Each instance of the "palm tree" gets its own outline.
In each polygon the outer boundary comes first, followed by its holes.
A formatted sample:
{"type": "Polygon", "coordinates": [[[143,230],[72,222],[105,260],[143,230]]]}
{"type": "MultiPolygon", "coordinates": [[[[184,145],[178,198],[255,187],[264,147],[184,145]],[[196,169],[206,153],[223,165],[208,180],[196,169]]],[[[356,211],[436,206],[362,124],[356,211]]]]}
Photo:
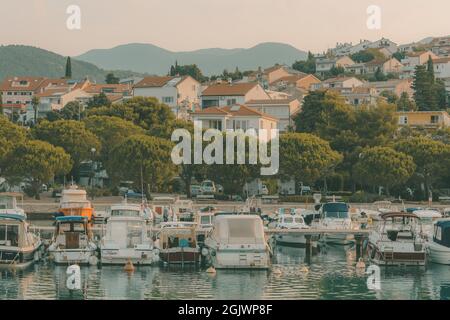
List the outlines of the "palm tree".
{"type": "Polygon", "coordinates": [[[38,108],[40,101],[39,97],[34,96],[32,99],[31,103],[33,107],[34,111],[34,122],[35,126],[37,124],[38,108]]]}

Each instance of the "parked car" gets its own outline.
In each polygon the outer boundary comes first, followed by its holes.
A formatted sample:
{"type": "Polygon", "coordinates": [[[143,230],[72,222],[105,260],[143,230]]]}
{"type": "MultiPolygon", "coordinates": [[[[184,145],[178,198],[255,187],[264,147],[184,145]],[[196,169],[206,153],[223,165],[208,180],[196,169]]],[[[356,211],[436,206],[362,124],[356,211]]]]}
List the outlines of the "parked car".
{"type": "Polygon", "coordinates": [[[201,190],[202,194],[206,195],[211,194],[215,194],[216,192],[216,187],[213,181],[209,180],[204,180],[201,184],[201,190]]]}
{"type": "Polygon", "coordinates": [[[125,196],[129,199],[142,199],[146,200],[146,196],[144,195],[140,192],[136,192],[130,189],[125,193],[125,196]]]}
{"type": "Polygon", "coordinates": [[[191,197],[197,197],[195,196],[200,195],[202,194],[201,190],[201,186],[199,185],[191,185],[190,188],[191,197]]]}

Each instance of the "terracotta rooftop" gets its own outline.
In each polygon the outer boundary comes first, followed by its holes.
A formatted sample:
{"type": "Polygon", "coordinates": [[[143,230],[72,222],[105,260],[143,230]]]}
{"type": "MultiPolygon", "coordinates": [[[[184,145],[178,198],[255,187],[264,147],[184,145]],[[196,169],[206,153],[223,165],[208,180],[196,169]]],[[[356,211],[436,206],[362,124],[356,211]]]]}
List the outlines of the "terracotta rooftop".
{"type": "Polygon", "coordinates": [[[433,59],[433,63],[438,64],[446,63],[450,62],[450,57],[445,57],[441,58],[433,59]]]}
{"type": "Polygon", "coordinates": [[[255,83],[231,83],[233,84],[225,83],[215,84],[208,87],[202,92],[202,96],[242,96],[248,93],[253,88],[259,84],[255,83]]]}
{"type": "Polygon", "coordinates": [[[129,91],[131,91],[131,86],[128,84],[93,84],[91,83],[85,88],[83,90],[88,93],[98,94],[102,92],[106,89],[112,89],[112,93],[121,93],[129,91]]]}
{"type": "Polygon", "coordinates": [[[215,107],[210,107],[198,112],[194,112],[193,115],[215,115],[244,116],[256,116],[273,120],[278,120],[278,119],[267,114],[253,109],[247,106],[243,105],[233,105],[235,106],[215,107]]]}
{"type": "MultiPolygon", "coordinates": [[[[157,87],[161,87],[165,86],[168,82],[176,78],[180,78],[182,77],[162,76],[150,76],[144,78],[136,84],[135,83],[134,88],[146,88],[157,87]]],[[[180,81],[182,80],[181,78],[180,81]]]]}
{"type": "Polygon", "coordinates": [[[295,98],[292,98],[288,99],[273,99],[255,100],[251,100],[245,103],[248,105],[283,105],[288,104],[297,99],[295,98]]]}
{"type": "Polygon", "coordinates": [[[16,91],[36,91],[40,88],[41,88],[44,83],[46,79],[42,77],[9,77],[4,80],[0,85],[0,90],[5,91],[9,90],[16,91]],[[23,81],[27,83],[24,85],[15,85],[20,82],[23,81]]]}

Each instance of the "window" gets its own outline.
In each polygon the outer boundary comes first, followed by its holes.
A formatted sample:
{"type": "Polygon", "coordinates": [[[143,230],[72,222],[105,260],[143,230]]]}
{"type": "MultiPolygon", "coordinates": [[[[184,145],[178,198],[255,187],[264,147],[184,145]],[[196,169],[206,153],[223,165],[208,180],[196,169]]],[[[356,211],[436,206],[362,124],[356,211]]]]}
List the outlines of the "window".
{"type": "Polygon", "coordinates": [[[209,123],[208,121],[209,128],[216,129],[222,131],[222,121],[220,120],[209,120],[209,123]]]}
{"type": "Polygon", "coordinates": [[[439,123],[439,117],[440,119],[439,115],[432,115],[431,118],[431,124],[435,124],[439,123]]]}
{"type": "Polygon", "coordinates": [[[400,125],[404,125],[408,124],[408,117],[406,116],[400,116],[399,119],[399,123],[400,125]]]}
{"type": "Polygon", "coordinates": [[[237,104],[236,103],[236,99],[234,98],[232,99],[227,99],[227,105],[229,106],[237,104]]]}
{"type": "Polygon", "coordinates": [[[0,225],[0,245],[13,246],[18,246],[19,238],[19,226],[17,225],[0,225]]]}
{"type": "Polygon", "coordinates": [[[162,97],[162,102],[165,103],[173,103],[174,101],[173,97],[171,96],[167,97],[162,97]]]}
{"type": "Polygon", "coordinates": [[[248,120],[233,120],[233,129],[236,130],[243,129],[244,131],[248,129],[249,125],[248,124],[248,120]]]}

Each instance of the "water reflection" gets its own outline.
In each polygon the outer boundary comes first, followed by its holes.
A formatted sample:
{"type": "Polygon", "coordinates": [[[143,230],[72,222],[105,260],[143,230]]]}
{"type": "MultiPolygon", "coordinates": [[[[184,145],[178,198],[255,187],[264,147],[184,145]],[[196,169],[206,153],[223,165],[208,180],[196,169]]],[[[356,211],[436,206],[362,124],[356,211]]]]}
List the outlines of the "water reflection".
{"type": "Polygon", "coordinates": [[[82,290],[71,291],[66,288],[66,266],[58,267],[46,262],[36,265],[25,271],[0,271],[0,299],[192,299],[390,299],[450,299],[450,266],[430,265],[425,268],[381,268],[381,291],[369,291],[366,284],[367,278],[363,271],[355,269],[356,255],[353,247],[327,247],[312,255],[309,262],[304,248],[278,246],[274,252],[273,269],[277,271],[218,270],[215,275],[208,274],[203,270],[196,268],[189,269],[154,267],[139,267],[131,274],[124,272],[121,266],[81,267],[82,290]]]}

